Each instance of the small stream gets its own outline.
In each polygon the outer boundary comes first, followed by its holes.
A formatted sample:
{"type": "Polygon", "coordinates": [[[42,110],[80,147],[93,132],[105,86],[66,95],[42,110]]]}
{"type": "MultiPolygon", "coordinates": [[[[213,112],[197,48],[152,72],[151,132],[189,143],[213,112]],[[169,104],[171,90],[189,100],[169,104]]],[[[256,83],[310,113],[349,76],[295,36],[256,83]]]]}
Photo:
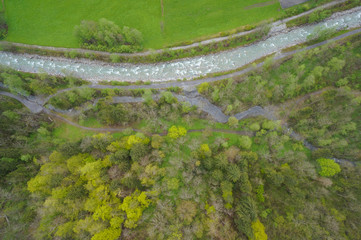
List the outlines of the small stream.
{"type": "Polygon", "coordinates": [[[53,75],[62,75],[71,74],[84,79],[95,82],[103,80],[128,81],[133,82],[141,80],[157,82],[164,81],[182,79],[190,79],[211,73],[227,71],[239,68],[255,60],[280,50],[306,41],[308,36],[318,27],[342,29],[361,26],[361,9],[360,7],[341,13],[336,13],[328,20],[318,24],[297,28],[293,30],[284,32],[284,30],[274,33],[268,39],[256,43],[252,45],[214,54],[162,63],[152,64],[110,64],[94,61],[44,57],[33,55],[22,55],[5,52],[0,52],[0,64],[18,70],[26,72],[44,72],[53,75]]]}

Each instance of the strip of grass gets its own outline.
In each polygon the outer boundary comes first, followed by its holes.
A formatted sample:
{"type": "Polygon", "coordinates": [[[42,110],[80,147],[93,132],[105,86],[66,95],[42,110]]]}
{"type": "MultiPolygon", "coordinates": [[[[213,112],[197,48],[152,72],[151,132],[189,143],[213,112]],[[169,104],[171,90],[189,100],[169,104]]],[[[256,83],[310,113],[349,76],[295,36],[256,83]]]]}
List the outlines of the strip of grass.
{"type": "Polygon", "coordinates": [[[153,63],[196,56],[214,53],[250,44],[260,40],[267,36],[270,28],[265,25],[261,29],[241,36],[229,38],[219,42],[212,42],[208,44],[193,47],[186,49],[170,50],[166,49],[159,52],[155,52],[145,55],[121,55],[117,53],[108,54],[107,52],[82,52],[74,50],[69,51],[46,49],[42,49],[24,46],[16,46],[8,42],[0,44],[0,50],[5,51],[22,54],[33,54],[45,56],[49,56],[71,58],[71,59],[80,58],[116,63],[124,62],[131,63],[153,63]]]}
{"type": "Polygon", "coordinates": [[[83,19],[96,20],[104,17],[121,26],[125,25],[139,29],[145,37],[144,48],[160,48],[180,42],[192,40],[199,37],[238,27],[242,25],[254,24],[264,20],[279,17],[282,11],[278,2],[267,6],[245,10],[244,8],[252,4],[266,2],[262,0],[253,1],[249,0],[240,1],[236,0],[221,1],[213,0],[199,0],[195,2],[190,0],[176,1],[164,1],[164,15],[163,32],[160,25],[162,20],[160,2],[156,0],[140,0],[135,2],[127,0],[119,1],[106,0],[102,1],[91,0],[83,1],[66,0],[62,1],[40,0],[15,0],[6,2],[7,19],[9,24],[9,32],[7,40],[17,42],[50,46],[79,47],[73,32],[74,26],[79,24],[83,19]]]}
{"type": "Polygon", "coordinates": [[[84,130],[80,128],[64,123],[60,123],[55,129],[53,133],[54,138],[59,139],[61,139],[65,141],[77,141],[81,139],[86,136],[91,136],[95,134],[93,131],[84,130]]]}

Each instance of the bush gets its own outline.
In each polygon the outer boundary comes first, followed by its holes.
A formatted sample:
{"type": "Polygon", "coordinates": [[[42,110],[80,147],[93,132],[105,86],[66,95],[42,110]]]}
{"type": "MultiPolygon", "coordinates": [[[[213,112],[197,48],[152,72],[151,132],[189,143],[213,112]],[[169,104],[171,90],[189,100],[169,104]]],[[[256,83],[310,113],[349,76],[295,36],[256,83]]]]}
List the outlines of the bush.
{"type": "Polygon", "coordinates": [[[323,41],[332,37],[332,35],[334,35],[337,30],[334,28],[326,28],[321,26],[319,27],[315,27],[313,31],[310,35],[307,36],[307,40],[311,42],[319,41],[323,41]]]}
{"type": "Polygon", "coordinates": [[[198,91],[199,93],[208,92],[209,88],[209,83],[207,82],[203,82],[205,83],[201,83],[198,87],[198,91]]]}
{"type": "Polygon", "coordinates": [[[77,51],[73,50],[69,52],[68,55],[69,57],[73,59],[77,57],[78,55],[77,51]]]}
{"type": "Polygon", "coordinates": [[[332,159],[320,158],[321,159],[317,159],[318,165],[319,163],[320,168],[318,172],[320,176],[327,177],[331,177],[335,175],[341,171],[339,164],[338,164],[333,160],[332,159]]]}
{"type": "Polygon", "coordinates": [[[102,18],[98,22],[92,21],[87,21],[83,20],[80,25],[75,27],[75,34],[79,41],[82,47],[94,50],[116,52],[132,52],[135,50],[141,50],[141,46],[143,39],[142,34],[138,30],[127,27],[120,28],[119,26],[112,22],[106,19],[102,18]]]}
{"type": "Polygon", "coordinates": [[[110,56],[111,62],[116,63],[120,62],[120,58],[121,59],[119,55],[115,54],[111,54],[110,56]]]}
{"type": "Polygon", "coordinates": [[[228,125],[233,128],[236,128],[238,125],[238,119],[237,118],[232,116],[233,117],[229,117],[228,121],[228,125]]]}
{"type": "Polygon", "coordinates": [[[204,158],[211,157],[212,153],[211,149],[209,148],[208,144],[202,144],[199,150],[201,158],[204,158]]]}
{"type": "Polygon", "coordinates": [[[169,104],[171,104],[177,102],[177,100],[173,95],[171,92],[167,91],[161,93],[161,97],[159,101],[161,103],[165,102],[169,104]]]}
{"type": "Polygon", "coordinates": [[[176,126],[172,126],[168,131],[168,137],[175,139],[176,139],[180,137],[185,136],[187,134],[187,130],[183,127],[179,126],[178,127],[176,126]]]}
{"type": "Polygon", "coordinates": [[[276,126],[276,124],[272,121],[270,120],[268,120],[262,123],[262,128],[266,130],[273,130],[276,126]]]}
{"type": "Polygon", "coordinates": [[[240,147],[244,149],[250,149],[251,145],[252,145],[252,141],[250,137],[246,136],[241,136],[239,139],[240,147]]]}
{"type": "Polygon", "coordinates": [[[259,131],[260,129],[260,125],[258,123],[255,123],[251,124],[249,128],[251,129],[249,130],[255,131],[259,131]]]}
{"type": "Polygon", "coordinates": [[[124,36],[125,42],[128,45],[141,45],[141,44],[143,41],[143,37],[141,33],[141,32],[136,29],[130,28],[126,26],[124,28],[123,26],[123,31],[122,31],[124,36]]]}
{"type": "Polygon", "coordinates": [[[308,18],[308,23],[319,22],[330,16],[331,16],[331,11],[329,10],[323,10],[321,11],[316,11],[311,14],[310,15],[308,18]]]}

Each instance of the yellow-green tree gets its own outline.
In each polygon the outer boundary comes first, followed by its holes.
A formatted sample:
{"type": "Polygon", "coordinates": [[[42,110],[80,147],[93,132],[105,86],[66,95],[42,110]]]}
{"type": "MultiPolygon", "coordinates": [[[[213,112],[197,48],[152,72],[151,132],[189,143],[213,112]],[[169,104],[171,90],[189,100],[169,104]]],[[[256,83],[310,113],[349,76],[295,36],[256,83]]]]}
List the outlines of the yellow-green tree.
{"type": "Polygon", "coordinates": [[[125,212],[127,216],[127,218],[124,224],[125,228],[133,228],[137,227],[137,223],[141,216],[142,216],[142,212],[149,206],[150,202],[145,193],[146,192],[141,192],[137,190],[130,196],[125,197],[122,204],[120,205],[119,209],[125,212]]]}
{"type": "Polygon", "coordinates": [[[212,153],[212,152],[208,144],[203,144],[200,146],[199,153],[201,158],[211,157],[212,153]]]}
{"type": "Polygon", "coordinates": [[[168,136],[171,138],[176,139],[180,137],[185,136],[187,134],[187,130],[183,127],[181,126],[172,126],[168,131],[168,136]]]}
{"type": "Polygon", "coordinates": [[[320,158],[321,159],[317,159],[317,161],[320,167],[320,169],[318,172],[320,176],[329,177],[331,177],[335,175],[341,171],[339,164],[338,164],[333,160],[332,159],[320,158]]]}
{"type": "Polygon", "coordinates": [[[267,234],[265,232],[265,228],[263,224],[261,223],[259,219],[255,220],[257,221],[252,222],[252,227],[253,237],[250,238],[250,240],[267,240],[267,234]]]}

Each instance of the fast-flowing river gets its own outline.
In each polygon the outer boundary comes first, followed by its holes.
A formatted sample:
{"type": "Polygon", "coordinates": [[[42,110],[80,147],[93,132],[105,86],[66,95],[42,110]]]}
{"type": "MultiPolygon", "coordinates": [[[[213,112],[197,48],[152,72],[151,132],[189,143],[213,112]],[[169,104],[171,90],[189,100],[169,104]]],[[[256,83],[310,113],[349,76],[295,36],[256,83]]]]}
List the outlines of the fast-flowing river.
{"type": "Polygon", "coordinates": [[[357,11],[353,10],[333,15],[330,19],[324,22],[310,26],[302,27],[286,32],[280,32],[263,41],[258,42],[252,45],[214,54],[162,63],[154,64],[108,64],[96,61],[78,60],[74,60],[59,58],[50,58],[33,55],[22,55],[5,52],[0,52],[0,64],[18,70],[28,72],[43,72],[54,75],[59,75],[72,74],[87,80],[95,82],[102,80],[128,81],[133,82],[138,80],[155,82],[182,79],[189,79],[212,73],[221,72],[235,69],[243,66],[257,59],[283,49],[306,41],[308,36],[320,27],[341,29],[358,27],[361,26],[361,11],[358,7],[357,11]]]}

